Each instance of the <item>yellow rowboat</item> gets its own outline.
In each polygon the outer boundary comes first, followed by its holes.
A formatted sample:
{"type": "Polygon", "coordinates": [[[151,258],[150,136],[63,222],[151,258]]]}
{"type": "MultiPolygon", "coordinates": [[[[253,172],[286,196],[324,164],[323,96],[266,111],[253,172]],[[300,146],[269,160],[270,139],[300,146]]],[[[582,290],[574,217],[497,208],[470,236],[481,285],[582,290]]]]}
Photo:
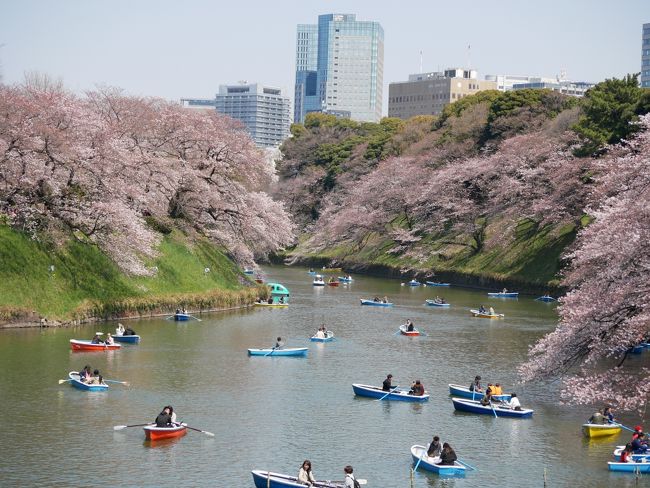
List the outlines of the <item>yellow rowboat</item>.
{"type": "Polygon", "coordinates": [[[480,312],[479,310],[471,309],[470,311],[474,317],[489,318],[503,318],[505,314],[491,314],[488,312],[480,312]]]}
{"type": "Polygon", "coordinates": [[[278,308],[285,308],[289,306],[287,303],[281,304],[283,303],[271,303],[273,304],[265,303],[261,303],[257,302],[253,304],[259,307],[278,308]]]}
{"type": "Polygon", "coordinates": [[[620,425],[616,424],[593,424],[587,423],[582,426],[584,435],[591,438],[596,437],[602,437],[607,436],[616,435],[620,433],[622,429],[620,425]]]}

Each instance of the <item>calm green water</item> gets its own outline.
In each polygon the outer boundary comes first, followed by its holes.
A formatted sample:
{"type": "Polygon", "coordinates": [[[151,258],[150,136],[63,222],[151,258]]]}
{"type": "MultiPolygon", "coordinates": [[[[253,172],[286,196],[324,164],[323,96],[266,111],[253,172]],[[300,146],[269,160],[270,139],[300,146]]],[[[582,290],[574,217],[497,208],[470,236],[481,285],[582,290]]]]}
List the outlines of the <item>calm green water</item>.
{"type": "MultiPolygon", "coordinates": [[[[269,280],[284,283],[292,292],[290,308],[207,315],[201,322],[178,323],[162,320],[128,322],[142,337],[141,345],[124,345],[120,352],[72,353],[68,345],[69,338],[90,338],[95,330],[113,331],[115,323],[59,330],[0,330],[0,393],[6,422],[0,447],[0,486],[253,486],[250,469],[262,469],[295,474],[304,459],[311,458],[317,479],[341,479],[343,465],[352,464],[358,477],[368,479],[368,487],[410,487],[410,445],[427,443],[435,433],[454,446],[460,458],[479,469],[460,479],[443,479],[419,470],[413,481],[416,487],[542,486],[545,468],[549,486],[645,486],[650,480],[647,475],[636,485],[632,475],[608,473],[606,464],[615,445],[625,443],[627,435],[596,442],[582,438],[579,425],[592,413],[589,408],[558,407],[553,386],[516,387],[516,367],[525,357],[528,345],[555,325],[555,306],[524,298],[517,300],[487,299],[484,292],[459,289],[401,287],[399,281],[356,276],[352,286],[314,288],[304,268],[266,267],[269,280]],[[532,419],[503,419],[455,412],[448,395],[447,383],[469,384],[476,373],[519,393],[523,406],[536,409],[532,419]],[[114,432],[112,425],[142,423],[153,419],[165,404],[173,404],[180,418],[192,426],[216,433],[214,439],[191,431],[183,439],[148,446],[140,427],[114,432]],[[394,384],[405,386],[420,378],[432,396],[425,405],[354,398],[351,383],[380,384],[387,373],[394,374],[394,384]],[[109,392],[87,393],[56,382],[87,364],[100,369],[106,378],[129,380],[131,387],[112,386],[109,392]],[[291,345],[310,347],[308,358],[248,358],[246,348],[270,346],[279,334],[291,345]],[[307,340],[324,321],[339,339],[330,344],[312,344],[307,340]],[[475,319],[467,311],[481,304],[490,305],[507,317],[502,320],[475,319]],[[395,336],[396,327],[409,317],[428,335],[417,338],[395,336]],[[386,295],[397,304],[391,309],[359,306],[359,298],[386,295]],[[447,310],[422,306],[425,299],[441,293],[453,306],[447,310]]],[[[640,422],[640,418],[622,416],[628,425],[640,422]]],[[[649,352],[633,361],[648,363],[649,352]]]]}

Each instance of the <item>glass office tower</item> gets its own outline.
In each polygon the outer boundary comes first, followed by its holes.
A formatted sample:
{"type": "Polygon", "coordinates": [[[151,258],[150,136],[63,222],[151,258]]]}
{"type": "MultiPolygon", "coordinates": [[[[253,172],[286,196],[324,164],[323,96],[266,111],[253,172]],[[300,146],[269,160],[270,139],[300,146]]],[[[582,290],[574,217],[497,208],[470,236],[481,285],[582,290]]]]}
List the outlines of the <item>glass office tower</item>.
{"type": "Polygon", "coordinates": [[[645,88],[650,88],[650,23],[645,23],[647,24],[643,24],[642,37],[642,59],[641,82],[641,86],[645,88]]]}
{"type": "Polygon", "coordinates": [[[309,111],[320,111],[348,116],[354,120],[378,122],[382,115],[384,36],[383,30],[379,22],[367,21],[356,21],[354,14],[328,14],[319,16],[317,25],[298,25],[296,61],[296,81],[295,122],[302,122],[309,111]],[[316,52],[316,66],[305,61],[305,52],[307,59],[313,61],[314,48],[316,52]],[[314,80],[316,84],[314,93],[314,80]]]}

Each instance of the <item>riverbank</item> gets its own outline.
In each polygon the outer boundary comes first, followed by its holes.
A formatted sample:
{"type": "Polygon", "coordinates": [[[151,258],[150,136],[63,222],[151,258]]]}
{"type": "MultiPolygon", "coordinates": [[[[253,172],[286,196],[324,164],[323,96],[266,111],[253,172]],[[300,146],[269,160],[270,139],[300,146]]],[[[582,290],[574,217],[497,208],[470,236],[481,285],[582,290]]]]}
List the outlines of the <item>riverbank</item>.
{"type": "Polygon", "coordinates": [[[176,230],[163,237],[158,248],[158,256],[147,263],[151,272],[150,276],[128,276],[94,245],[70,237],[59,244],[32,239],[29,235],[0,225],[0,261],[4,264],[0,270],[0,327],[62,326],[106,320],[171,314],[179,305],[198,312],[230,309],[248,306],[259,296],[267,293],[266,288],[257,286],[219,249],[205,239],[176,230]]]}

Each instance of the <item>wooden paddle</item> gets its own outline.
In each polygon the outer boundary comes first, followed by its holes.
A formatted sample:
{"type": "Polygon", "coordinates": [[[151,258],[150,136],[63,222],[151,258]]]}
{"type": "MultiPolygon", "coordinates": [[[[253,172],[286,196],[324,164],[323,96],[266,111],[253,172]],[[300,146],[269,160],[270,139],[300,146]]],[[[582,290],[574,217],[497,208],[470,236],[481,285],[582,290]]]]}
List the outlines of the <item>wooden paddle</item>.
{"type": "Polygon", "coordinates": [[[384,396],[377,400],[378,401],[380,401],[387,397],[389,394],[395,392],[399,387],[398,385],[391,390],[387,391],[389,392],[384,395],[384,396]]]}
{"type": "Polygon", "coordinates": [[[119,430],[122,430],[126,428],[137,427],[151,425],[152,423],[150,422],[148,423],[141,424],[125,425],[117,425],[112,428],[117,431],[119,430]]]}
{"type": "Polygon", "coordinates": [[[210,432],[191,427],[185,424],[181,424],[183,425],[188,429],[202,433],[210,437],[215,437],[215,434],[210,432]]]}

